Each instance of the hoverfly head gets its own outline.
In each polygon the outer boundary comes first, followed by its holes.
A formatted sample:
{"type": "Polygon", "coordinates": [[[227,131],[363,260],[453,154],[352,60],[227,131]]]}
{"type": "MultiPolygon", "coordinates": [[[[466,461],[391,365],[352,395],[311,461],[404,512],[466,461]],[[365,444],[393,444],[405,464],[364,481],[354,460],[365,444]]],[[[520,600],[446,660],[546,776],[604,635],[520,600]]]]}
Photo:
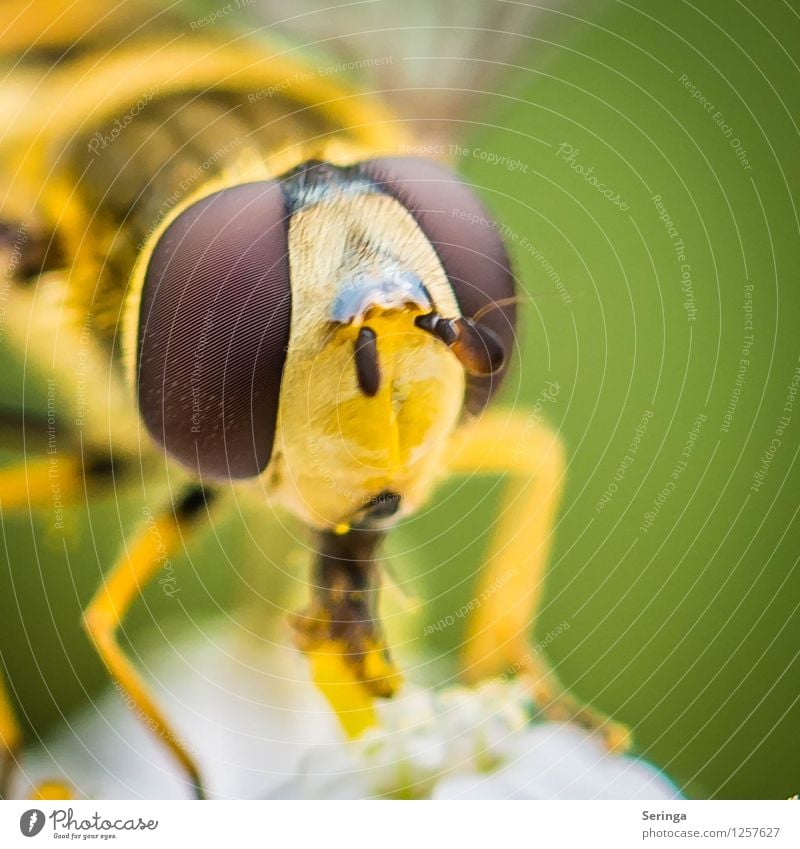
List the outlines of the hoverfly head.
{"type": "Polygon", "coordinates": [[[354,380],[365,398],[376,396],[382,386],[382,339],[403,345],[403,335],[432,337],[462,365],[466,381],[465,408],[476,413],[488,402],[503,377],[514,340],[513,273],[497,228],[472,190],[445,167],[421,158],[384,158],[341,167],[313,160],[278,179],[232,186],[201,199],[182,211],[157,238],[145,271],[138,317],[136,384],[140,414],[152,436],[179,462],[205,476],[232,479],[258,476],[269,464],[279,426],[282,389],[288,359],[309,361],[328,340],[349,345],[354,380]]]}

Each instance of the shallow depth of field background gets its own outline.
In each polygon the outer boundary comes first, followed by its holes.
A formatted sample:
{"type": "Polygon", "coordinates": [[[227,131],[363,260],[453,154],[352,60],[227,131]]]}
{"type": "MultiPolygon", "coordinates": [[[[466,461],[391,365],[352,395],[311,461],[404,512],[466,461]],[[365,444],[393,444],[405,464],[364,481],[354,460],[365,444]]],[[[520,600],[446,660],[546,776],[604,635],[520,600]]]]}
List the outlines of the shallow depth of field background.
{"type": "MultiPolygon", "coordinates": [[[[507,403],[534,405],[563,435],[568,451],[568,481],[538,635],[569,624],[548,649],[561,678],[581,697],[633,726],[640,751],[667,771],[690,797],[784,797],[800,791],[800,571],[797,567],[800,401],[785,406],[799,375],[800,179],[800,8],[796,2],[650,2],[574,5],[571,14],[544,13],[497,96],[484,99],[483,123],[465,124],[454,138],[467,149],[454,162],[482,194],[507,232],[525,292],[521,355],[504,393],[507,403]],[[579,170],[589,169],[618,201],[609,200],[579,170]],[[658,194],[678,235],[659,219],[658,194]],[[647,423],[634,454],[628,449],[643,418],[647,423]]],[[[79,612],[120,547],[122,530],[142,514],[136,500],[121,493],[90,511],[71,508],[64,532],[53,529],[53,516],[3,518],[0,563],[0,650],[22,712],[31,730],[43,734],[101,690],[106,680],[79,628],[79,612]]],[[[202,639],[206,616],[225,614],[250,624],[302,603],[303,553],[284,528],[259,516],[232,515],[177,564],[180,595],[169,599],[155,584],[133,613],[128,633],[138,649],[164,644],[187,631],[202,639]],[[277,588],[274,574],[297,560],[297,587],[277,588]],[[259,543],[245,542],[244,523],[259,543]]],[[[404,628],[413,650],[439,654],[442,675],[452,675],[463,619],[422,639],[425,626],[450,616],[469,600],[499,490],[490,480],[445,485],[438,503],[400,528],[389,547],[395,578],[424,603],[404,628]]],[[[4,350],[0,374],[4,405],[42,409],[46,393],[18,356],[4,350]]],[[[216,4],[195,3],[199,15],[216,4]]]]}

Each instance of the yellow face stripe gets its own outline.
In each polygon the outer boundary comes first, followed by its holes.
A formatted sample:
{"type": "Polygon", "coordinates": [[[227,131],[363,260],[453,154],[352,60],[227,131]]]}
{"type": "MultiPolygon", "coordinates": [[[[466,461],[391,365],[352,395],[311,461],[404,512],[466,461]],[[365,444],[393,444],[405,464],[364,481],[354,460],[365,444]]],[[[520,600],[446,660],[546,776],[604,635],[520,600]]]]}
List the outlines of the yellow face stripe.
{"type": "Polygon", "coordinates": [[[346,521],[373,496],[387,490],[402,494],[403,511],[423,503],[442,466],[441,453],[459,417],[463,401],[464,373],[453,354],[436,338],[414,326],[414,308],[368,314],[365,323],[376,332],[381,381],[377,395],[369,397],[359,388],[354,361],[354,345],[359,327],[331,325],[330,312],[334,299],[353,267],[352,246],[355,240],[361,247],[355,261],[359,268],[371,268],[382,259],[368,254],[376,245],[395,262],[423,280],[438,308],[446,315],[459,316],[457,303],[436,254],[408,212],[396,201],[384,195],[361,195],[324,202],[298,212],[292,219],[289,236],[292,283],[292,326],[282,386],[273,463],[266,474],[279,480],[275,498],[313,526],[331,528],[346,521]]]}

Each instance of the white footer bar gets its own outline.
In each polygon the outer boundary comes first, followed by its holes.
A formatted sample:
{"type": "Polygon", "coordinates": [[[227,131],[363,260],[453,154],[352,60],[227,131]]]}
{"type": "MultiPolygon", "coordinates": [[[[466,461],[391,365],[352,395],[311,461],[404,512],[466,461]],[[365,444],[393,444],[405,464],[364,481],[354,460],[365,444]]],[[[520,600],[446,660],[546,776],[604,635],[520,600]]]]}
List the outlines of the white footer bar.
{"type": "Polygon", "coordinates": [[[794,801],[590,802],[531,802],[527,801],[445,802],[370,801],[364,802],[251,801],[175,802],[164,801],[76,802],[7,802],[0,802],[0,847],[85,843],[143,847],[216,846],[224,848],[286,846],[353,849],[354,845],[372,844],[378,849],[424,849],[445,845],[499,849],[559,847],[701,846],[800,847],[800,803],[794,801]]]}

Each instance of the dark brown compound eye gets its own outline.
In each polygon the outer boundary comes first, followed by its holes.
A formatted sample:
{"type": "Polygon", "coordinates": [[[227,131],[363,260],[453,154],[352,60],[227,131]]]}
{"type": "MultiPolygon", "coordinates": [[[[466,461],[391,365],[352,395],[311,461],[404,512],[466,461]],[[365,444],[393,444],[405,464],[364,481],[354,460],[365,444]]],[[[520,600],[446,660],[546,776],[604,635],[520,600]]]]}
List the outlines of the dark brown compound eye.
{"type": "Polygon", "coordinates": [[[202,477],[245,478],[258,475],[270,461],[275,435],[281,382],[290,332],[291,296],[287,238],[288,220],[282,189],[272,180],[231,187],[202,199],[180,214],[159,238],[147,268],[142,295],[138,334],[138,406],[149,432],[172,457],[202,477]]]}
{"type": "Polygon", "coordinates": [[[505,364],[490,376],[468,375],[465,407],[471,412],[479,412],[499,387],[507,368],[515,342],[516,307],[513,302],[514,280],[508,255],[493,218],[473,191],[446,167],[424,158],[397,157],[371,160],[361,163],[360,170],[387,193],[396,199],[411,213],[437,253],[464,316],[474,320],[479,329],[487,329],[500,343],[505,354],[505,364]]]}

